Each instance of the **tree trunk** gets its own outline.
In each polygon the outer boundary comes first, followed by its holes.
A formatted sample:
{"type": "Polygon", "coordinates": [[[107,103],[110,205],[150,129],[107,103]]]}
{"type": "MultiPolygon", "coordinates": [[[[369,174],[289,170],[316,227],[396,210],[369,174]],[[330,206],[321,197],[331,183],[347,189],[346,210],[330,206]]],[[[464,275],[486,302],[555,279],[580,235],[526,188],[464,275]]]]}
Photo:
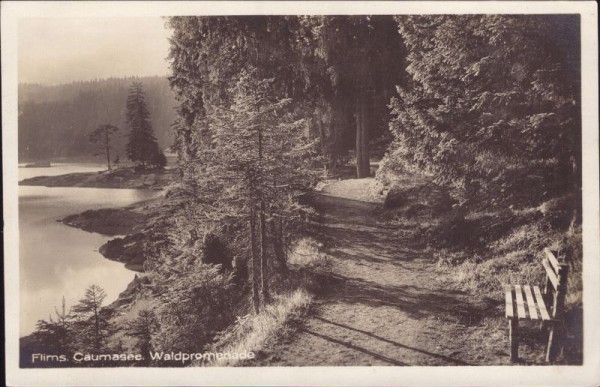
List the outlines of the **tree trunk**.
{"type": "Polygon", "coordinates": [[[326,154],[325,143],[325,135],[323,122],[321,117],[317,118],[317,124],[319,132],[320,143],[321,149],[322,154],[326,154]]]}
{"type": "Polygon", "coordinates": [[[364,91],[361,91],[361,95],[357,97],[355,112],[356,122],[356,157],[357,177],[360,178],[370,177],[370,170],[368,148],[368,129],[369,125],[368,114],[368,110],[366,104],[367,99],[364,94],[364,91]]]}
{"type": "Polygon", "coordinates": [[[356,162],[357,178],[363,177],[364,171],[363,171],[361,162],[362,156],[362,130],[361,126],[362,122],[360,115],[361,115],[361,110],[359,106],[359,98],[357,98],[357,106],[355,110],[355,121],[356,135],[355,154],[356,162]]]}
{"type": "Polygon", "coordinates": [[[571,183],[569,188],[573,190],[575,197],[575,203],[572,214],[572,218],[569,226],[568,233],[570,235],[574,235],[576,226],[581,223],[581,215],[582,201],[581,192],[579,186],[579,170],[577,161],[575,157],[571,157],[570,161],[571,161],[572,170],[571,177],[571,183]]]}
{"type": "Polygon", "coordinates": [[[261,201],[260,207],[260,261],[261,287],[263,302],[263,306],[269,302],[270,294],[269,296],[268,271],[268,255],[266,243],[266,235],[265,212],[265,206],[264,201],[261,201]]]}
{"type": "Polygon", "coordinates": [[[250,215],[250,228],[251,250],[251,258],[252,280],[252,299],[255,313],[258,314],[260,305],[258,284],[259,282],[259,274],[256,253],[256,245],[255,220],[255,216],[253,208],[250,215]]]}
{"type": "Polygon", "coordinates": [[[107,169],[110,170],[111,170],[110,157],[110,149],[109,132],[107,128],[105,131],[105,141],[106,149],[107,165],[107,169]]]}
{"type": "Polygon", "coordinates": [[[95,349],[98,351],[100,348],[99,327],[99,321],[97,308],[98,307],[94,306],[94,310],[95,328],[95,349]]]}
{"type": "Polygon", "coordinates": [[[362,147],[362,156],[361,160],[362,168],[364,172],[364,177],[369,177],[370,175],[369,145],[369,139],[371,121],[370,108],[368,104],[369,100],[370,101],[369,97],[363,97],[361,106],[362,112],[361,117],[362,121],[361,125],[362,135],[361,137],[362,141],[361,145],[362,147]]]}
{"type": "Polygon", "coordinates": [[[270,224],[271,228],[271,235],[275,256],[280,266],[280,270],[287,274],[287,270],[288,272],[286,260],[284,232],[283,220],[279,219],[279,226],[274,219],[270,224]]]}
{"type": "MultiPolygon", "coordinates": [[[[260,210],[259,217],[260,223],[259,228],[260,236],[259,244],[260,242],[260,274],[261,288],[263,300],[263,306],[269,302],[268,277],[268,267],[266,245],[266,236],[265,213],[265,203],[261,192],[260,205],[260,210]]],[[[263,158],[262,151],[262,128],[259,127],[258,132],[258,156],[260,162],[263,158]]]]}

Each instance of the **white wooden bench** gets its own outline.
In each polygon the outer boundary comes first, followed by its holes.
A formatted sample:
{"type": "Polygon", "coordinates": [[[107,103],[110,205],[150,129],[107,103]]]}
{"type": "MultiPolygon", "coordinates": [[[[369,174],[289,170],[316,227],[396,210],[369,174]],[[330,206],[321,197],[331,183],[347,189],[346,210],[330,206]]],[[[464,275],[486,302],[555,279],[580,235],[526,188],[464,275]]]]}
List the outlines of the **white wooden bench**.
{"type": "Polygon", "coordinates": [[[549,326],[549,335],[545,361],[552,362],[556,355],[556,338],[560,330],[559,322],[563,312],[568,273],[568,265],[559,262],[554,253],[546,248],[542,264],[546,272],[546,279],[543,291],[538,286],[522,285],[504,285],[506,311],[505,315],[508,320],[509,325],[510,355],[512,363],[518,361],[519,320],[541,321],[542,327],[549,326]]]}

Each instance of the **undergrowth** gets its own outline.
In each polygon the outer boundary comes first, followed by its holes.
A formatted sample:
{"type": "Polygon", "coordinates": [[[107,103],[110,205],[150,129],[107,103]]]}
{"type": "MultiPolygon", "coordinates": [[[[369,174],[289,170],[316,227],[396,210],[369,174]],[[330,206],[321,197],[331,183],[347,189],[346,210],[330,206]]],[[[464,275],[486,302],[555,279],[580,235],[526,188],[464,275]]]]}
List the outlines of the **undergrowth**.
{"type": "Polygon", "coordinates": [[[425,252],[431,255],[441,272],[445,273],[457,288],[471,294],[481,294],[498,302],[497,314],[489,317],[504,321],[504,295],[502,291],[502,284],[524,284],[544,286],[546,273],[541,263],[544,256],[543,250],[547,247],[556,252],[559,260],[568,264],[569,268],[564,318],[566,330],[557,361],[566,364],[582,364],[582,296],[583,292],[582,271],[582,229],[580,224],[571,225],[576,201],[573,195],[566,195],[554,198],[534,207],[506,207],[478,202],[465,203],[458,200],[449,208],[436,209],[427,204],[440,196],[437,188],[432,184],[424,182],[422,177],[416,177],[411,181],[406,176],[402,182],[395,182],[395,196],[402,199],[401,205],[386,213],[400,229],[418,230],[413,233],[416,242],[421,244],[425,252]],[[412,210],[418,205],[422,206],[416,211],[412,210]]]}
{"type": "MultiPolygon", "coordinates": [[[[214,352],[239,354],[252,352],[258,354],[277,338],[285,334],[290,322],[303,316],[309,308],[313,297],[312,292],[317,287],[315,273],[330,271],[332,263],[330,257],[320,251],[321,244],[312,238],[302,238],[292,245],[287,261],[290,271],[274,289],[275,293],[272,302],[264,307],[259,314],[251,314],[237,317],[236,322],[220,333],[210,350],[214,352]]],[[[246,360],[231,358],[223,358],[212,361],[208,366],[235,366],[242,365],[246,360]]]]}
{"type": "MultiPolygon", "coordinates": [[[[288,321],[303,315],[311,303],[312,297],[305,289],[298,289],[290,293],[275,295],[273,302],[266,306],[258,315],[248,315],[237,320],[222,336],[220,340],[214,347],[214,352],[227,353],[245,354],[251,352],[256,354],[263,350],[268,343],[278,337],[288,321]]],[[[241,360],[223,358],[212,361],[209,366],[233,366],[240,365],[241,360]]]]}
{"type": "Polygon", "coordinates": [[[452,268],[452,277],[464,290],[473,291],[488,291],[498,299],[502,296],[497,290],[501,288],[502,284],[544,284],[545,272],[541,264],[543,257],[543,249],[547,247],[558,252],[558,258],[567,262],[570,268],[566,303],[567,307],[576,307],[581,304],[582,296],[582,285],[581,226],[571,234],[548,226],[544,217],[511,228],[509,224],[502,236],[495,238],[491,237],[489,242],[475,248],[450,250],[444,249],[438,253],[438,265],[452,268]]]}

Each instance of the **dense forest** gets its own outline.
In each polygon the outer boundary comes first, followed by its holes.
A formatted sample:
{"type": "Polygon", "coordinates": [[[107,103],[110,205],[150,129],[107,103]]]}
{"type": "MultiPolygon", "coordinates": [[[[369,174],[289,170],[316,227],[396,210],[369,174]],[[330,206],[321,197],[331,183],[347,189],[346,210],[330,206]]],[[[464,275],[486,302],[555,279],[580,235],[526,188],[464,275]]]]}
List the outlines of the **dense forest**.
{"type": "Polygon", "coordinates": [[[269,299],[269,265],[276,268],[303,233],[310,215],[302,205],[303,194],[311,190],[319,177],[308,172],[326,170],[329,177],[343,176],[344,165],[353,165],[352,178],[371,176],[370,160],[381,160],[375,179],[404,204],[398,215],[396,228],[415,214],[425,213],[429,218],[416,224],[414,238],[433,250],[441,265],[452,269],[460,286],[471,291],[496,291],[500,283],[541,277],[537,255],[546,245],[557,249],[572,267],[569,302],[577,310],[581,301],[581,150],[579,25],[577,16],[470,16],[202,17],[172,17],[168,23],[173,32],[170,57],[173,74],[169,79],[180,103],[175,131],[175,145],[183,175],[180,189],[187,194],[194,216],[181,219],[178,225],[186,236],[203,229],[226,245],[221,255],[248,263],[255,310],[269,299]],[[428,183],[418,189],[426,192],[434,187],[449,194],[450,199],[426,203],[424,196],[404,182],[408,176],[423,176],[428,183]],[[292,139],[290,124],[302,138],[292,139]],[[300,170],[304,180],[293,175],[300,170]]]}
{"type": "Polygon", "coordinates": [[[121,160],[125,160],[125,146],[127,139],[125,104],[129,87],[132,81],[143,82],[146,95],[146,100],[157,139],[161,148],[165,149],[172,145],[173,139],[171,126],[174,120],[176,102],[167,80],[160,77],[145,77],[141,78],[115,78],[103,80],[76,82],[62,85],[50,86],[31,84],[20,84],[18,89],[19,103],[18,129],[19,133],[19,161],[54,159],[92,159],[97,149],[89,140],[90,133],[100,125],[112,125],[119,128],[120,132],[114,138],[114,155],[120,155],[121,160]]]}
{"type": "MultiPolygon", "coordinates": [[[[300,242],[314,247],[319,236],[314,222],[321,215],[310,205],[312,193],[322,179],[375,178],[375,189],[388,194],[391,211],[386,219],[398,237],[410,232],[421,253],[435,257],[441,267],[456,274],[456,286],[477,294],[488,290],[490,297],[504,296],[498,290],[501,282],[541,277],[537,254],[547,245],[559,250],[570,266],[569,310],[581,311],[581,121],[579,23],[578,16],[455,15],[451,16],[293,16],[169,17],[166,25],[173,31],[169,57],[172,73],[168,80],[177,101],[173,148],[177,152],[180,177],[167,191],[164,207],[153,216],[154,234],[145,246],[144,298],[152,300],[151,312],[140,312],[137,323],[153,318],[142,345],[160,351],[235,348],[235,340],[242,341],[254,323],[242,324],[239,316],[273,316],[307,302],[298,283],[316,281],[305,272],[293,274],[288,268],[300,242]],[[408,231],[401,228],[409,219],[418,219],[408,231]],[[444,192],[428,203],[425,193],[444,192]]],[[[65,155],[83,154],[84,128],[106,120],[102,109],[91,109],[97,116],[77,116],[80,104],[98,104],[110,95],[110,117],[120,126],[126,82],[105,81],[101,94],[84,90],[97,84],[62,86],[53,93],[23,89],[23,96],[37,94],[39,99],[20,103],[20,155],[49,154],[48,148],[65,155]],[[47,121],[51,142],[34,142],[27,133],[37,127],[27,109],[41,109],[54,116],[80,120],[68,125],[56,120],[47,121]],[[68,93],[73,99],[56,100],[68,93]]],[[[159,143],[166,144],[172,100],[161,79],[144,81],[159,143]]],[[[46,123],[45,114],[35,114],[36,119],[46,123]]]]}

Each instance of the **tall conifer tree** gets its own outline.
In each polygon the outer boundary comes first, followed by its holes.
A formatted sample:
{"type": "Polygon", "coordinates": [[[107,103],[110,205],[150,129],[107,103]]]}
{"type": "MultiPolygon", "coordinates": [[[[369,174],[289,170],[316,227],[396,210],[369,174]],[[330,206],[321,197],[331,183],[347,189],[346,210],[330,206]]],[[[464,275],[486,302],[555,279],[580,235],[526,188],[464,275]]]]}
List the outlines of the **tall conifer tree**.
{"type": "Polygon", "coordinates": [[[76,316],[80,318],[82,324],[79,328],[80,338],[83,344],[90,345],[96,350],[100,349],[106,336],[109,323],[107,319],[101,314],[101,310],[103,302],[106,297],[105,291],[97,285],[91,285],[86,291],[84,297],[72,309],[76,316]]]}
{"type": "Polygon", "coordinates": [[[132,161],[139,162],[143,167],[147,164],[151,164],[156,155],[159,151],[157,141],[154,134],[150,119],[150,113],[145,102],[145,95],[142,88],[144,86],[139,82],[133,82],[130,87],[126,105],[126,122],[130,129],[129,138],[126,148],[128,158],[132,161]]]}

